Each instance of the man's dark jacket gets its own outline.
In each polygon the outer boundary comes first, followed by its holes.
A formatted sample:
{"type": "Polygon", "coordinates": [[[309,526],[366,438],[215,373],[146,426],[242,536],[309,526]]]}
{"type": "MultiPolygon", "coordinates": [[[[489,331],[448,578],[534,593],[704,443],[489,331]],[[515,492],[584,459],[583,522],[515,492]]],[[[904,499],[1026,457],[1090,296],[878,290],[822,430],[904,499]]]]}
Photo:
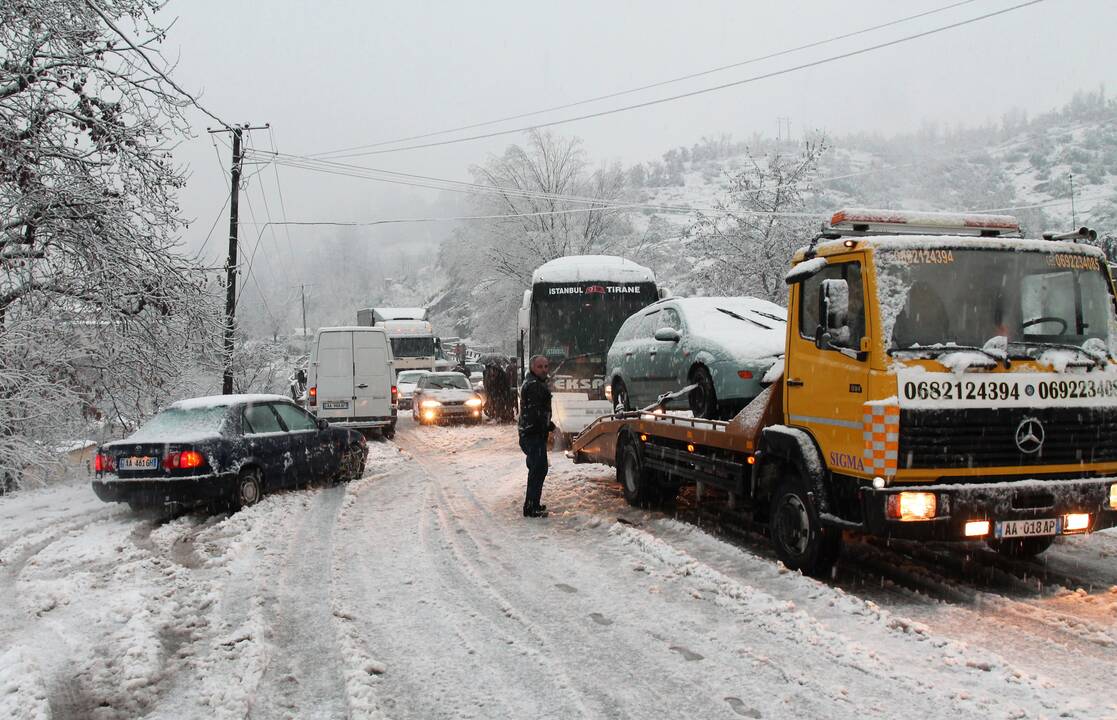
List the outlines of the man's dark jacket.
{"type": "Polygon", "coordinates": [[[521,407],[518,427],[520,436],[544,436],[552,429],[551,418],[551,392],[544,381],[529,371],[520,390],[521,407]]]}

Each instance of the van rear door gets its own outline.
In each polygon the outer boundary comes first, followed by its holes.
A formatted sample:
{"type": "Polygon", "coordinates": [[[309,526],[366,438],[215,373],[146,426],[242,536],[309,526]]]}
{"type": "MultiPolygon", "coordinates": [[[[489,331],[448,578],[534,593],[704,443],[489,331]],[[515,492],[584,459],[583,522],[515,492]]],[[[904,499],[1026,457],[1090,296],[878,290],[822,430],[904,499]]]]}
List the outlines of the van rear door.
{"type": "Polygon", "coordinates": [[[353,331],[320,332],[317,356],[317,387],[318,409],[317,416],[329,419],[346,419],[354,416],[354,368],[353,331]]]}
{"type": "Polygon", "coordinates": [[[359,417],[388,417],[391,413],[391,380],[386,333],[380,332],[353,332],[353,359],[354,373],[353,386],[354,404],[353,415],[359,417]]]}

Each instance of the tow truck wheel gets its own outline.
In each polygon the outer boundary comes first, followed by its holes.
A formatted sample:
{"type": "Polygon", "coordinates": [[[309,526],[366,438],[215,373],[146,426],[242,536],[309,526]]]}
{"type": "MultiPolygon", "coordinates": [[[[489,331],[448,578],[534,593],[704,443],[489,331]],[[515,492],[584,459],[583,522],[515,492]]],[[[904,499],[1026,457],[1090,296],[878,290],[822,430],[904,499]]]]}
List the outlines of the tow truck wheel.
{"type": "Polygon", "coordinates": [[[780,560],[791,570],[801,570],[804,574],[819,577],[828,575],[840,552],[841,534],[832,528],[823,527],[806,483],[796,472],[790,470],[773,495],[770,512],[770,535],[780,560]]]}
{"type": "Polygon", "coordinates": [[[718,403],[712,378],[708,369],[700,365],[695,367],[690,374],[690,382],[698,387],[687,395],[692,416],[709,419],[718,419],[718,403]]]}
{"type": "Polygon", "coordinates": [[[620,457],[617,467],[618,479],[621,483],[625,499],[632,507],[644,507],[654,503],[657,498],[656,488],[649,472],[645,470],[640,450],[634,440],[629,439],[623,443],[620,457]]]}
{"type": "Polygon", "coordinates": [[[986,541],[988,546],[998,553],[1007,557],[1026,558],[1034,557],[1046,551],[1054,543],[1054,536],[1032,537],[996,540],[992,539],[986,541]]]}

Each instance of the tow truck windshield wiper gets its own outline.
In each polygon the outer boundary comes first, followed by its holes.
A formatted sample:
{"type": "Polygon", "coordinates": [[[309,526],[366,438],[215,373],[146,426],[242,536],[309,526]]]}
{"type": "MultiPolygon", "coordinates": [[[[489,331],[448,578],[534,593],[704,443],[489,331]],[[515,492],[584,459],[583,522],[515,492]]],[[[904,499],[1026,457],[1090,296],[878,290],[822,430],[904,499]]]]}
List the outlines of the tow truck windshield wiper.
{"type": "Polygon", "coordinates": [[[891,356],[898,352],[931,353],[936,356],[959,351],[969,351],[983,354],[997,362],[1003,362],[1006,369],[1011,366],[1011,362],[1007,354],[999,354],[982,347],[977,346],[959,345],[952,344],[947,346],[940,345],[936,346],[921,346],[917,345],[900,348],[889,348],[887,352],[891,356]]]}
{"type": "Polygon", "coordinates": [[[1075,351],[1091,359],[1096,367],[1103,367],[1110,356],[1108,351],[1104,357],[1091,352],[1080,346],[1075,345],[1071,343],[1065,343],[1041,341],[1017,340],[1015,341],[1009,341],[1008,345],[1025,346],[1031,346],[1039,348],[1052,349],[1062,349],[1075,351]]]}

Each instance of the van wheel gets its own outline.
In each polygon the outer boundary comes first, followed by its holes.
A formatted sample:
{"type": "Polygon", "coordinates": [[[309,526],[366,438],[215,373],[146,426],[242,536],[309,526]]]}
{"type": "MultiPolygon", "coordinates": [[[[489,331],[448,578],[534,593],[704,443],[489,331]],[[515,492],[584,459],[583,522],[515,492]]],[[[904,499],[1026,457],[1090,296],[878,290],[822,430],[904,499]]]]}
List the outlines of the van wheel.
{"type": "Polygon", "coordinates": [[[691,384],[697,385],[696,389],[688,393],[688,402],[692,413],[694,417],[709,419],[718,419],[718,403],[713,381],[708,369],[698,364],[691,372],[689,379],[691,384]]]}
{"type": "Polygon", "coordinates": [[[239,474],[233,500],[233,508],[237,510],[251,506],[257,503],[262,496],[263,489],[262,474],[260,470],[255,468],[246,468],[239,474]]]}
{"type": "Polygon", "coordinates": [[[1006,557],[1027,558],[1035,557],[1049,549],[1054,542],[1054,536],[999,539],[990,539],[985,542],[991,549],[1006,557]]]}
{"type": "Polygon", "coordinates": [[[800,570],[805,574],[817,577],[827,576],[841,551],[841,532],[834,529],[822,526],[813,498],[806,482],[795,469],[788,468],[788,473],[772,495],[769,532],[779,559],[790,569],[800,570]]]}
{"type": "Polygon", "coordinates": [[[625,499],[629,505],[636,507],[645,507],[655,504],[658,500],[658,489],[651,474],[644,466],[641,451],[635,440],[630,438],[622,442],[620,457],[617,464],[617,474],[625,499]]]}
{"type": "Polygon", "coordinates": [[[384,439],[389,440],[394,439],[396,432],[396,426],[395,421],[388,426],[384,427],[382,430],[382,435],[384,439]]]}
{"type": "Polygon", "coordinates": [[[614,412],[630,411],[632,407],[627,388],[623,380],[617,379],[613,382],[612,393],[614,401],[614,412]]]}

